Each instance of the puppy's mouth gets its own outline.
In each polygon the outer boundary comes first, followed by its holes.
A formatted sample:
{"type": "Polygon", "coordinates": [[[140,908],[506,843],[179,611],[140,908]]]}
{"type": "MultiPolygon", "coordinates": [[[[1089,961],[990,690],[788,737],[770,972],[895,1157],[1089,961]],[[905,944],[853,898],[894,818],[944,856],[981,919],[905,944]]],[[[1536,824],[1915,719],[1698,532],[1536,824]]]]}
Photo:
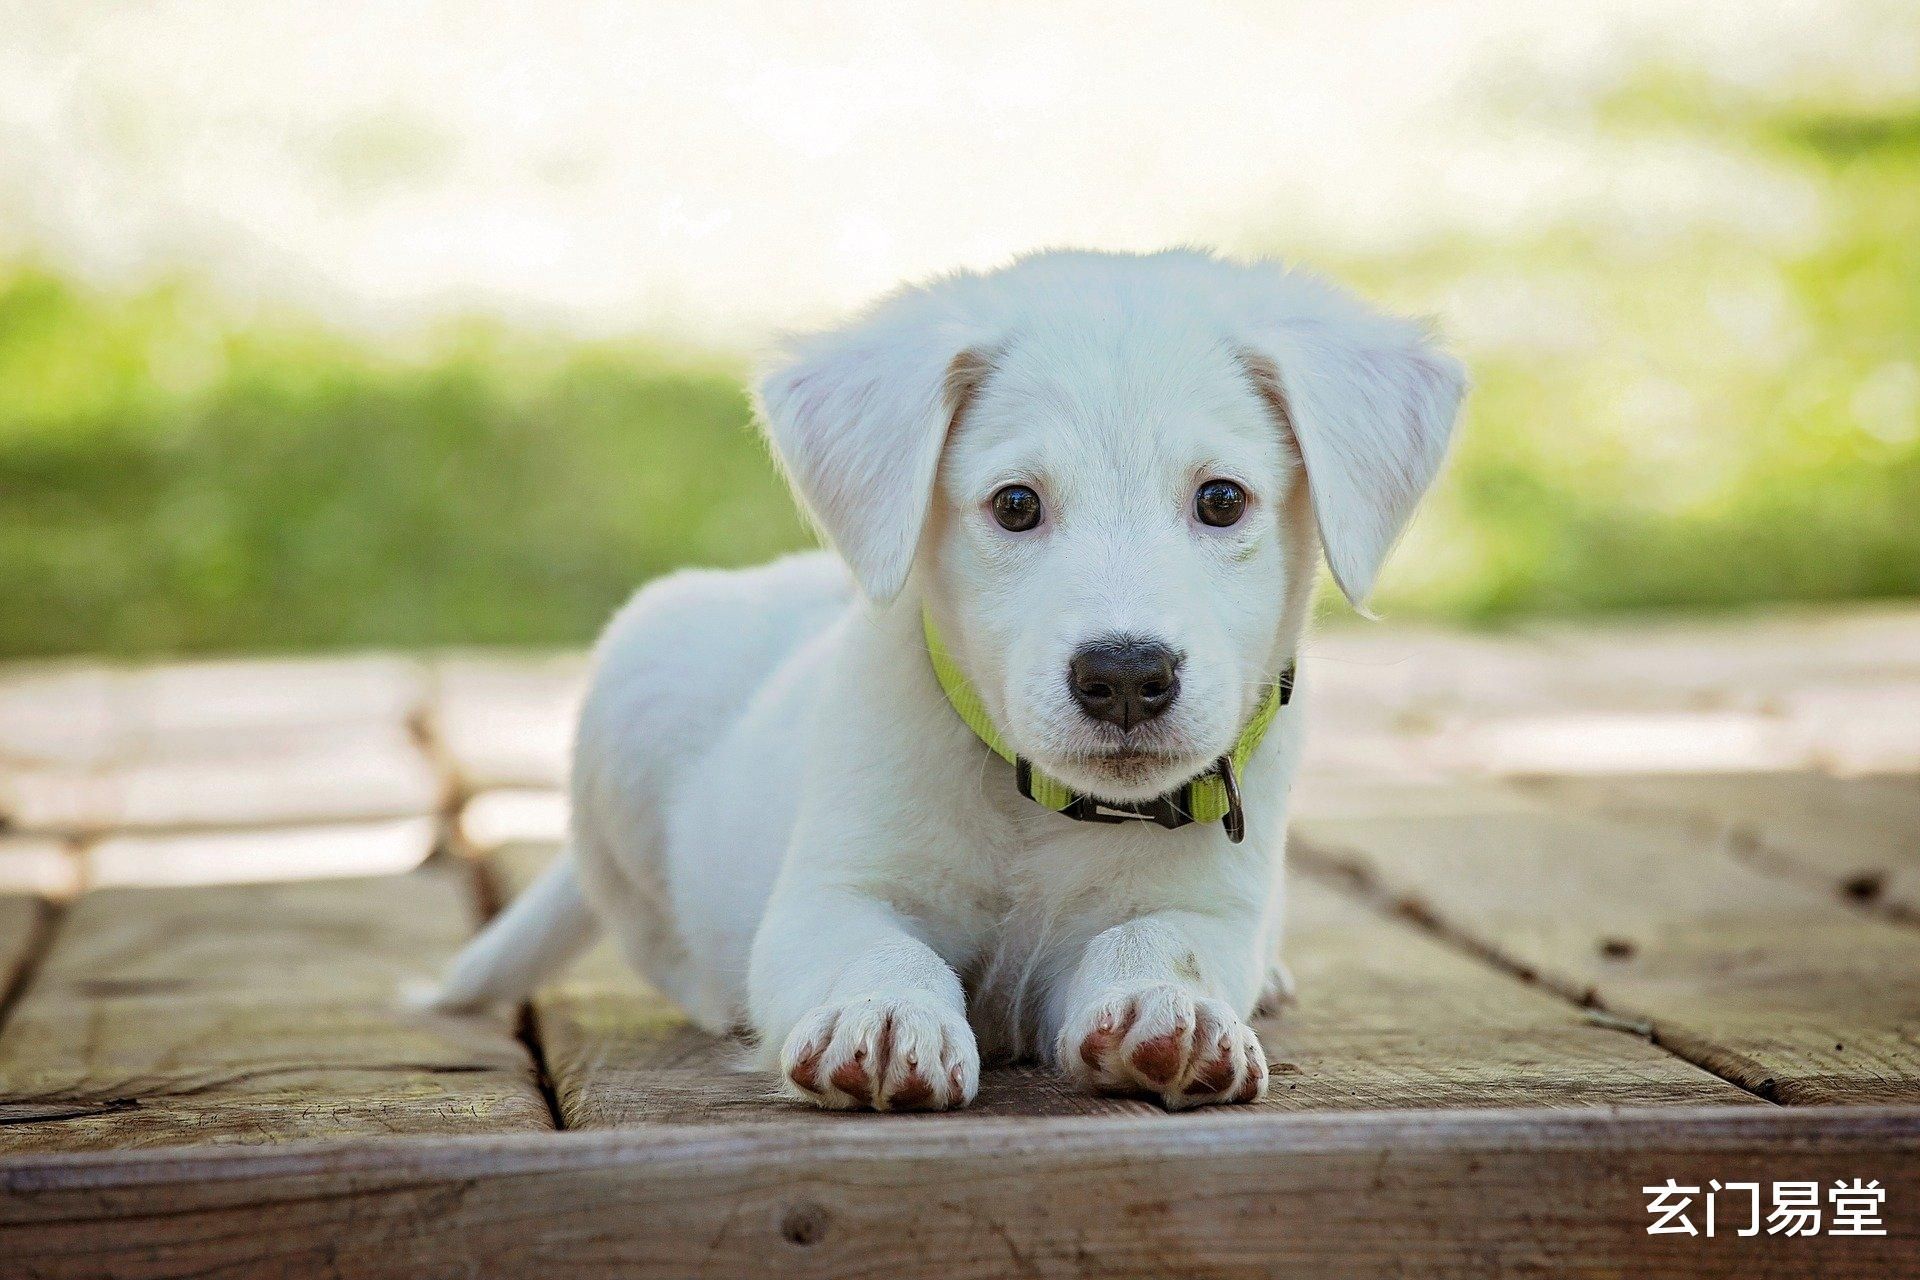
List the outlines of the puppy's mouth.
{"type": "Polygon", "coordinates": [[[1085,763],[1093,768],[1110,772],[1117,776],[1135,780],[1144,780],[1147,775],[1170,770],[1181,763],[1181,757],[1165,752],[1139,748],[1121,748],[1113,750],[1093,753],[1085,757],[1085,763]]]}
{"type": "Polygon", "coordinates": [[[1179,786],[1204,768],[1205,761],[1196,762],[1188,753],[1125,744],[1078,753],[1061,762],[1060,778],[1079,789],[1112,801],[1131,803],[1151,799],[1179,786]]]}

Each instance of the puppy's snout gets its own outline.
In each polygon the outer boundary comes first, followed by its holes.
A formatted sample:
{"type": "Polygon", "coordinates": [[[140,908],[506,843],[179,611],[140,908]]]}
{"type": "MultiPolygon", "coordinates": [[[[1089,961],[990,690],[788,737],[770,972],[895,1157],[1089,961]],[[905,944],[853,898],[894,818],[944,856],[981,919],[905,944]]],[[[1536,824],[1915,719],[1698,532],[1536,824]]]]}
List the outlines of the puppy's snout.
{"type": "Polygon", "coordinates": [[[1082,646],[1069,661],[1069,684],[1075,700],[1090,718],[1117,725],[1124,731],[1162,714],[1176,702],[1179,690],[1178,668],[1181,656],[1162,643],[1123,636],[1082,646]]]}

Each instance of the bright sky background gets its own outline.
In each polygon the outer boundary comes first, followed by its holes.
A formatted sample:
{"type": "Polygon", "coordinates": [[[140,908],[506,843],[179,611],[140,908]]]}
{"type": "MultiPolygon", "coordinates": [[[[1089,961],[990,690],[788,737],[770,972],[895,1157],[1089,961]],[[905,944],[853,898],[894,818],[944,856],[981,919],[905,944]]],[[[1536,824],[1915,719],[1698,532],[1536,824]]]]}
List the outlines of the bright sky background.
{"type": "Polygon", "coordinates": [[[1146,248],[1191,241],[1316,256],[1398,251],[1449,233],[1525,229],[1571,217],[1632,237],[1737,222],[1747,235],[1804,236],[1819,210],[1787,178],[1686,142],[1616,142],[1595,133],[1590,105],[1612,88],[1661,65],[1748,87],[1840,85],[1868,95],[1917,83],[1911,22],[1890,37],[1875,20],[1889,0],[1620,0],[1616,3],[1378,0],[1339,4],[1123,3],[794,4],[755,0],[679,5],[431,0],[369,4],[190,0],[132,5],[109,0],[9,0],[0,16],[0,256],[34,255],[109,284],[184,271],[208,280],[237,304],[292,305],[354,327],[399,331],[467,312],[568,332],[665,332],[699,341],[741,341],[841,310],[903,279],[1051,244],[1146,248]]]}

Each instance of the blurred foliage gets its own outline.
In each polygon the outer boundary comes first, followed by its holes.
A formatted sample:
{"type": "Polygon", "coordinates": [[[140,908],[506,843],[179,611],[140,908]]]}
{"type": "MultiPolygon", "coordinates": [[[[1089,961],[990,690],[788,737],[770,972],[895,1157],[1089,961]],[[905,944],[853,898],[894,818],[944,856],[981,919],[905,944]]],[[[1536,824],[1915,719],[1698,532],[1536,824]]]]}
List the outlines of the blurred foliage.
{"type": "MultiPolygon", "coordinates": [[[[564,344],[472,327],[405,356],[295,323],[231,323],[183,285],[127,296],[95,294],[53,275],[20,267],[0,280],[0,655],[138,653],[357,645],[584,642],[638,581],[684,563],[751,563],[806,540],[749,420],[736,366],[637,346],[564,344]]],[[[1467,341],[1477,386],[1452,470],[1389,577],[1384,608],[1485,621],[1534,612],[1920,594],[1920,113],[1871,114],[1730,106],[1682,86],[1651,85],[1610,103],[1603,127],[1701,137],[1781,172],[1817,196],[1811,234],[1779,242],[1738,233],[1651,236],[1591,225],[1337,266],[1376,294],[1446,307],[1449,297],[1501,295],[1522,336],[1467,341]]]]}
{"type": "Polygon", "coordinates": [[[1624,93],[1600,115],[1605,128],[1700,138],[1812,192],[1814,217],[1808,234],[1756,234],[1741,226],[1673,236],[1624,227],[1558,227],[1548,234],[1496,243],[1464,244],[1402,260],[1354,264],[1352,272],[1381,292],[1440,306],[1463,290],[1509,294],[1507,340],[1467,344],[1475,385],[1448,480],[1425,509],[1388,582],[1387,606],[1483,622],[1526,614],[1920,595],[1920,111],[1860,114],[1727,103],[1695,88],[1658,82],[1624,93]]]}
{"type": "Polygon", "coordinates": [[[548,346],[486,332],[457,333],[415,358],[383,358],[368,345],[282,326],[224,328],[178,287],[125,300],[94,297],[45,274],[19,273],[0,286],[0,590],[0,652],[15,655],[83,650],[126,653],[382,644],[582,642],[639,580],[684,563],[749,563],[805,541],[785,492],[749,424],[738,369],[615,346],[548,346]]]}

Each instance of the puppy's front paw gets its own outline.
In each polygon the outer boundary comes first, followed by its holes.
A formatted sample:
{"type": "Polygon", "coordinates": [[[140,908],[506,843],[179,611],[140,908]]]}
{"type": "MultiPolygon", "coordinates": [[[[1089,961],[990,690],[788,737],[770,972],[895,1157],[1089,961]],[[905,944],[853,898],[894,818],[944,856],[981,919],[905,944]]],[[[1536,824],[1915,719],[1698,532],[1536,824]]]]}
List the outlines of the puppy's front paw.
{"type": "Polygon", "coordinates": [[[879,995],[844,1003],[821,1005],[802,1018],[786,1039],[780,1060],[786,1088],[795,1096],[832,1109],[940,1110],[964,1106],[976,1096],[979,1079],[979,1054],[972,1032],[963,1019],[924,997],[879,995]]]}
{"type": "Polygon", "coordinates": [[[1265,1096],[1268,1066],[1256,1035],[1222,1001],[1194,996],[1178,985],[1167,983],[1110,993],[1067,1022],[1058,1045],[1058,1059],[1071,1078],[1096,1092],[1142,1094],[1158,1097],[1170,1110],[1204,1105],[1252,1102],[1265,1096]]]}

